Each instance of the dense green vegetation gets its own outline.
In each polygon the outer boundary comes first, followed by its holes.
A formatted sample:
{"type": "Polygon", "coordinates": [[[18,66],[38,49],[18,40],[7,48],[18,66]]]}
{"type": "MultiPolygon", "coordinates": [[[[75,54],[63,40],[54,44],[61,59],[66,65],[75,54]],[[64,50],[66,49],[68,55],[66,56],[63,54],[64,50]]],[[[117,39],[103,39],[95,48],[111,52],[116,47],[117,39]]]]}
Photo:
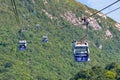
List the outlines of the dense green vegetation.
{"type": "MultiPolygon", "coordinates": [[[[99,67],[95,67],[99,69],[97,70],[101,70],[106,74],[105,78],[111,74],[113,79],[118,79],[117,75],[120,75],[115,70],[119,69],[119,67],[114,69],[114,71],[101,69],[101,67],[105,67],[105,65],[112,62],[119,63],[120,63],[120,54],[119,56],[120,51],[120,47],[119,43],[120,37],[120,33],[114,26],[114,21],[108,18],[107,20],[104,19],[96,15],[94,18],[98,18],[101,19],[102,29],[103,30],[99,30],[95,31],[90,27],[88,34],[87,41],[88,39],[91,54],[90,55],[90,61],[85,63],[78,63],[74,61],[71,42],[74,40],[77,40],[85,34],[85,30],[81,27],[84,25],[78,26],[76,26],[67,21],[66,19],[60,16],[60,15],[65,13],[67,11],[72,11],[77,17],[81,17],[83,15],[88,15],[90,14],[85,14],[85,10],[90,10],[91,12],[95,12],[96,10],[91,9],[79,3],[78,3],[74,0],[45,0],[49,3],[44,4],[43,0],[14,0],[16,1],[17,9],[18,11],[20,24],[18,26],[18,22],[16,20],[11,2],[11,0],[0,0],[0,54],[0,80],[68,80],[81,70],[82,71],[86,73],[85,69],[90,69],[88,73],[92,72],[93,66],[101,66],[99,67]],[[26,51],[19,51],[18,48],[18,43],[19,39],[24,39],[28,42],[26,51]],[[113,36],[113,38],[104,39],[106,38],[104,36],[107,29],[108,29],[112,32],[113,36]],[[48,43],[43,43],[41,42],[42,38],[43,35],[47,35],[49,40],[48,43]],[[47,16],[43,10],[43,9],[53,16],[57,18],[51,19],[47,16]],[[25,30],[21,33],[22,37],[18,33],[19,29],[25,30]],[[38,31],[36,28],[36,24],[40,24],[40,28],[38,31]],[[101,49],[98,48],[100,44],[104,47],[101,49]],[[35,3],[32,2],[35,1],[35,3]]],[[[80,77],[76,78],[84,79],[83,80],[87,78],[80,77]]],[[[93,70],[93,74],[89,74],[92,75],[96,73],[93,70]]],[[[94,80],[97,77],[93,77],[94,80]]]]}
{"type": "Polygon", "coordinates": [[[111,64],[106,65],[106,67],[104,68],[100,66],[94,66],[90,69],[86,70],[82,70],[75,75],[74,78],[69,79],[72,80],[120,80],[120,65],[119,65],[115,63],[111,63],[111,64]]]}

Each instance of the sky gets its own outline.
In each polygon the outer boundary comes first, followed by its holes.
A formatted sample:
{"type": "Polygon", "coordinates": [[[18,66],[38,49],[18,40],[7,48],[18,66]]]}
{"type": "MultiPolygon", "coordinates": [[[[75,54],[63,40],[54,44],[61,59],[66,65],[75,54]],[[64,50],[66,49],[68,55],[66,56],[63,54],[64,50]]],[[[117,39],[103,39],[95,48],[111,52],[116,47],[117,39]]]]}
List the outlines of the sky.
{"type": "MultiPolygon", "coordinates": [[[[87,5],[87,6],[97,10],[100,10],[111,4],[116,1],[118,0],[75,0],[83,4],[87,5]]],[[[108,16],[116,21],[120,23],[120,9],[117,10],[109,14],[106,15],[108,16]]],[[[119,2],[106,9],[102,11],[104,14],[119,7],[120,7],[120,0],[119,2]]]]}

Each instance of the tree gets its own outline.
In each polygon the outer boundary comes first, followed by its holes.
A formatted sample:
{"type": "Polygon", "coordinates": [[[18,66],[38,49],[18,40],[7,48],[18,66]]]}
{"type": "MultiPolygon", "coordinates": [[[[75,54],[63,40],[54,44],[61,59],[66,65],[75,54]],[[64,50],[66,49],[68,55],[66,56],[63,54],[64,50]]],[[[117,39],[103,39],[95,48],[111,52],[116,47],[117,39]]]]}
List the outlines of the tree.
{"type": "Polygon", "coordinates": [[[105,74],[106,78],[108,78],[114,80],[116,79],[116,73],[111,71],[107,71],[105,74]]]}

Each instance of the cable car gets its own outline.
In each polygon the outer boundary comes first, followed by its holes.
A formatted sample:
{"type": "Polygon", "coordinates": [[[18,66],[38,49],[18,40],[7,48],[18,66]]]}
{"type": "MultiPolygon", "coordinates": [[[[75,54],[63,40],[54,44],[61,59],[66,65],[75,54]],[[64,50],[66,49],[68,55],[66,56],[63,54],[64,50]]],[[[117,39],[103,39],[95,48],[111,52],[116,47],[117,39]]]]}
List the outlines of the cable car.
{"type": "Polygon", "coordinates": [[[19,44],[19,45],[18,49],[21,50],[26,50],[27,46],[27,41],[25,40],[20,40],[18,44],[19,44]]]}
{"type": "Polygon", "coordinates": [[[89,43],[85,42],[74,41],[72,44],[73,51],[74,55],[74,58],[76,62],[86,62],[90,60],[89,53],[90,53],[89,49],[88,44],[89,43]]]}
{"type": "Polygon", "coordinates": [[[36,28],[39,29],[40,29],[40,24],[36,24],[36,28]]]}
{"type": "Polygon", "coordinates": [[[47,36],[43,36],[42,38],[42,42],[48,42],[48,37],[47,36]]]}

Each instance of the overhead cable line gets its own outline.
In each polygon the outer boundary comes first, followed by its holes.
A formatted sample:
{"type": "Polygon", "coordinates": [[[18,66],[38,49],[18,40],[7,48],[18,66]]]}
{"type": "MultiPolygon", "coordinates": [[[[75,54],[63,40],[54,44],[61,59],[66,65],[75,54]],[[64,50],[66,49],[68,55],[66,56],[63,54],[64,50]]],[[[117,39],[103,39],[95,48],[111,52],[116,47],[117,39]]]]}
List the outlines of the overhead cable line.
{"type": "MultiPolygon", "coordinates": [[[[120,9],[120,7],[119,7],[117,8],[116,8],[104,14],[105,15],[109,14],[116,11],[116,10],[120,9]]],[[[92,21],[91,19],[89,22],[92,21]]]]}
{"type": "Polygon", "coordinates": [[[18,23],[18,25],[20,25],[19,16],[17,11],[17,7],[15,1],[16,0],[11,0],[12,6],[13,4],[13,9],[16,19],[18,23]]]}
{"type": "Polygon", "coordinates": [[[111,13],[119,9],[120,9],[120,7],[119,7],[115,9],[104,14],[106,15],[111,13]]]}
{"type": "MultiPolygon", "coordinates": [[[[13,9],[17,23],[17,25],[19,28],[18,33],[19,39],[24,39],[24,37],[22,33],[21,34],[22,30],[20,27],[21,27],[21,26],[18,13],[17,7],[15,1],[16,0],[11,0],[11,1],[13,8],[13,9]]],[[[21,40],[23,41],[19,43],[23,43],[22,42],[26,44],[26,41],[25,40],[21,40]]]]}
{"type": "Polygon", "coordinates": [[[118,0],[116,1],[102,9],[94,13],[87,18],[91,17],[104,10],[115,4],[119,2],[120,0],[118,0]]]}

